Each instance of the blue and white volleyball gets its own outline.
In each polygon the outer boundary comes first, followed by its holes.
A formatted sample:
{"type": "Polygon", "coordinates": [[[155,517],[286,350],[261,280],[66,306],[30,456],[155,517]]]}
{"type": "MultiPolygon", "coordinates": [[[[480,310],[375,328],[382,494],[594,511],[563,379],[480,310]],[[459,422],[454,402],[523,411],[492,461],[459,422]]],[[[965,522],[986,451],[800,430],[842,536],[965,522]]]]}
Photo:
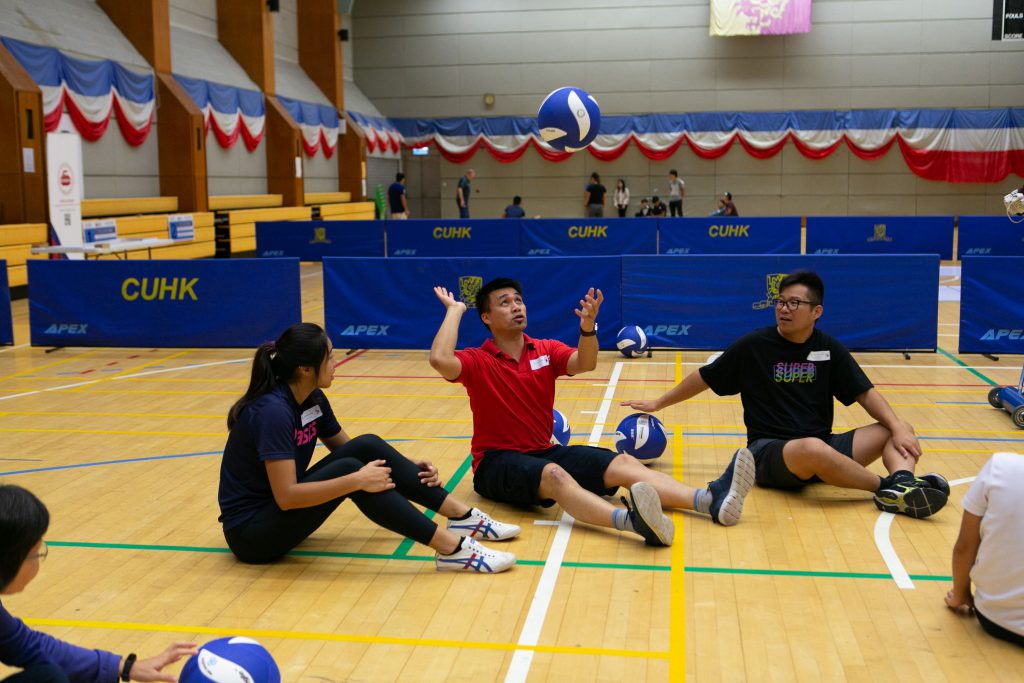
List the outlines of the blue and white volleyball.
{"type": "Polygon", "coordinates": [[[634,413],[623,419],[617,427],[615,448],[617,453],[627,453],[646,463],[653,461],[662,455],[667,445],[667,436],[663,425],[655,416],[645,413],[634,413]]]}
{"type": "Polygon", "coordinates": [[[599,106],[595,99],[584,90],[572,87],[562,87],[549,94],[541,104],[538,113],[538,126],[541,138],[552,147],[560,151],[575,152],[588,146],[599,133],[601,116],[599,106]]]}
{"type": "Polygon", "coordinates": [[[195,655],[188,660],[179,677],[179,683],[281,683],[281,677],[279,669],[271,654],[256,641],[245,637],[228,637],[211,641],[202,646],[195,655]]]}
{"type": "Polygon", "coordinates": [[[647,351],[649,344],[647,337],[643,329],[636,325],[624,327],[618,331],[616,345],[619,351],[626,357],[637,357],[642,355],[647,351]]]}
{"type": "Polygon", "coordinates": [[[551,440],[552,445],[559,444],[563,446],[567,446],[571,436],[571,427],[565,415],[556,409],[553,409],[553,431],[551,440]]]}

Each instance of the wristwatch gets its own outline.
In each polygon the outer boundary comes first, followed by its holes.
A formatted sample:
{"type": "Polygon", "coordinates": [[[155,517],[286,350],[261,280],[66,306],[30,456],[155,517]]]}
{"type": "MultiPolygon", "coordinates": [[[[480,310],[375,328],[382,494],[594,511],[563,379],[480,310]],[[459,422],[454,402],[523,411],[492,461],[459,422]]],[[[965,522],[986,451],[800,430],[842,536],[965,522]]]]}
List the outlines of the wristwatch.
{"type": "Polygon", "coordinates": [[[585,331],[581,325],[580,332],[580,337],[589,337],[597,335],[598,326],[596,322],[592,331],[585,331]]]}

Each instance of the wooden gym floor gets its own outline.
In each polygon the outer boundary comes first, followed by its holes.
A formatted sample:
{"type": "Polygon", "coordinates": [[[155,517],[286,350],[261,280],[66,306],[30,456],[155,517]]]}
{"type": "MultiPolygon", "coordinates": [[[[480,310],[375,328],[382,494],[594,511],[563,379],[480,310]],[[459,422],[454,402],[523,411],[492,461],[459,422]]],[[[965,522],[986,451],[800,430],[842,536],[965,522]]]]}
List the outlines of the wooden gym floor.
{"type": "MultiPolygon", "coordinates": [[[[328,397],[349,434],[379,433],[408,455],[433,460],[461,498],[523,526],[523,536],[501,547],[516,552],[520,562],[510,573],[494,576],[456,576],[434,572],[430,553],[368,523],[349,502],[288,560],[269,566],[242,566],[227,553],[217,519],[217,477],[227,409],[246,386],[252,350],[67,348],[51,352],[28,346],[27,302],[14,301],[16,346],[0,349],[0,480],[30,488],[51,508],[50,552],[39,577],[24,594],[4,598],[4,606],[33,626],[79,644],[151,656],[173,639],[209,640],[224,635],[250,635],[267,645],[281,666],[284,681],[682,681],[797,680],[1024,681],[1024,653],[984,635],[974,620],[958,618],[942,606],[966,485],[993,451],[1023,449],[1024,433],[985,401],[990,385],[1016,383],[1021,357],[956,356],[958,303],[941,302],[938,354],[856,354],[898,413],[914,424],[926,450],[922,471],[940,471],[956,484],[948,507],[928,521],[879,514],[866,495],[816,485],[797,495],[754,489],[739,526],[721,529],[702,516],[675,514],[678,542],[670,549],[650,549],[630,535],[561,523],[559,509],[527,512],[481,500],[473,493],[467,457],[471,423],[465,392],[433,375],[425,351],[357,351],[344,358],[328,397]]],[[[604,351],[596,372],[559,382],[556,406],[570,417],[576,443],[610,443],[624,398],[656,396],[706,359],[707,352],[658,352],[650,359],[629,360],[604,351]]],[[[656,466],[698,486],[716,476],[744,439],[739,401],[707,394],[660,415],[674,433],[668,450],[656,466]]],[[[302,265],[304,318],[323,322],[320,268],[302,265]]],[[[867,422],[862,409],[837,407],[837,429],[867,422]]]]}

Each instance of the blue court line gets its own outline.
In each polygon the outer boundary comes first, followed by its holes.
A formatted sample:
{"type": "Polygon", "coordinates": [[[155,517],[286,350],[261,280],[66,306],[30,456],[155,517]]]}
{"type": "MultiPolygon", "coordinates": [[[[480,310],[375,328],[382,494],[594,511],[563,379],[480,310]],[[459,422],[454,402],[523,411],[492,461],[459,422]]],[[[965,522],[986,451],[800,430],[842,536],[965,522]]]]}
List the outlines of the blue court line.
{"type": "Polygon", "coordinates": [[[0,472],[0,476],[10,476],[24,474],[93,467],[108,465],[122,464],[161,460],[175,459],[204,456],[213,455],[220,455],[224,452],[218,449],[218,451],[156,456],[151,456],[118,460],[113,460],[46,467],[14,471],[0,472]]]}

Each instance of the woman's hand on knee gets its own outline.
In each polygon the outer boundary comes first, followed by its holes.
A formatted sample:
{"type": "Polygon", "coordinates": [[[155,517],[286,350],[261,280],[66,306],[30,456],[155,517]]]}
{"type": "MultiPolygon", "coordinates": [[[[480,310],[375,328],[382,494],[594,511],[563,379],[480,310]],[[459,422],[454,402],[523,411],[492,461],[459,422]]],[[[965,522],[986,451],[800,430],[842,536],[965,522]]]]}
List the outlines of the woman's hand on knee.
{"type": "Polygon", "coordinates": [[[372,461],[361,468],[357,473],[360,478],[360,489],[367,492],[375,493],[393,489],[395,485],[391,478],[391,468],[386,466],[386,461],[382,459],[372,461]]]}
{"type": "Polygon", "coordinates": [[[421,470],[418,475],[421,481],[421,483],[429,487],[436,487],[442,484],[437,467],[427,460],[415,461],[415,463],[421,470]]]}

